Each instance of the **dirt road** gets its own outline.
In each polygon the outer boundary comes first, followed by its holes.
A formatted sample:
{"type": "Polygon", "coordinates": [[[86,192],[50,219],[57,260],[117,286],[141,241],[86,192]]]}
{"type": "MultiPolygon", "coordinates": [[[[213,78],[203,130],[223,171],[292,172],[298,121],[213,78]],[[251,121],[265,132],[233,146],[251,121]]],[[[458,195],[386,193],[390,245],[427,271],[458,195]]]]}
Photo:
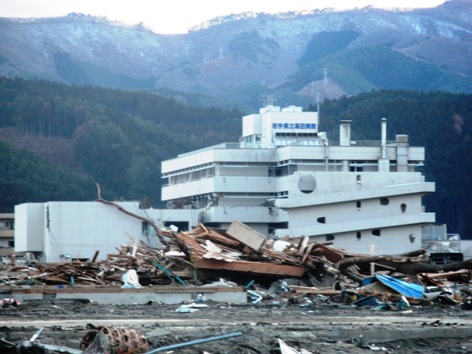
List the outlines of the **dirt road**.
{"type": "Polygon", "coordinates": [[[405,311],[375,310],[369,308],[329,303],[305,305],[234,305],[208,302],[196,312],[176,312],[180,305],[166,305],[155,303],[143,305],[100,305],[84,301],[63,300],[59,301],[30,301],[19,306],[0,309],[0,337],[15,344],[28,339],[40,328],[45,327],[38,339],[43,343],[60,345],[78,349],[80,341],[88,331],[87,324],[98,326],[110,325],[136,329],[143,333],[149,341],[151,349],[229,333],[242,332],[242,336],[195,345],[186,348],[176,349],[172,353],[258,353],[265,354],[280,353],[277,338],[281,339],[293,348],[306,350],[312,353],[366,353],[373,351],[388,353],[472,353],[472,312],[462,310],[458,307],[437,306],[433,308],[411,307],[405,311]]]}

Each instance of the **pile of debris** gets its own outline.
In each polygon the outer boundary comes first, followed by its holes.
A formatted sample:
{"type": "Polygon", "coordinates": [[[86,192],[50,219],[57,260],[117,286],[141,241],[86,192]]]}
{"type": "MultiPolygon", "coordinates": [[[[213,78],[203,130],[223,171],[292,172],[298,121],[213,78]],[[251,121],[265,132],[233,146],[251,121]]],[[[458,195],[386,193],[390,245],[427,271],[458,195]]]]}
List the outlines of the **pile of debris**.
{"type": "MultiPolygon", "coordinates": [[[[90,263],[77,261],[58,264],[39,264],[34,267],[10,265],[0,273],[0,286],[92,286],[119,286],[134,287],[168,285],[200,285],[223,278],[232,280],[252,292],[281,279],[291,279],[289,287],[282,291],[300,295],[315,294],[334,296],[356,293],[356,299],[371,296],[382,301],[402,301],[402,295],[406,299],[419,299],[431,301],[438,298],[451,304],[468,303],[469,299],[468,293],[472,263],[469,261],[444,265],[438,265],[431,263],[424,250],[398,256],[383,255],[373,256],[354,254],[333,247],[327,243],[310,242],[308,237],[303,237],[296,244],[285,240],[270,240],[244,224],[234,221],[227,230],[215,230],[202,224],[188,232],[180,231],[160,230],[160,237],[169,240],[164,249],[156,249],[141,245],[122,245],[116,254],[108,254],[105,260],[97,261],[97,252],[90,263]],[[450,288],[462,289],[461,296],[450,288]]],[[[263,301],[264,295],[262,290],[256,298],[263,301]]]]}
{"type": "MultiPolygon", "coordinates": [[[[414,306],[432,306],[436,304],[457,306],[464,310],[472,310],[471,261],[439,265],[432,263],[423,250],[397,256],[387,255],[374,256],[350,253],[326,243],[311,242],[308,237],[301,238],[296,243],[287,239],[271,240],[242,223],[235,221],[225,230],[218,230],[201,224],[189,231],[160,230],[160,238],[166,240],[164,248],[157,249],[141,244],[126,244],[116,248],[116,253],[108,254],[104,260],[97,261],[98,251],[90,261],[75,261],[57,264],[42,264],[16,265],[14,261],[0,267],[0,294],[8,294],[8,289],[22,287],[91,288],[95,291],[100,288],[114,287],[129,288],[176,286],[186,288],[223,283],[227,286],[242,287],[249,303],[276,306],[294,305],[313,313],[324,304],[333,303],[359,307],[370,307],[376,310],[413,311],[414,306]]],[[[40,331],[31,340],[16,344],[0,339],[0,352],[6,348],[26,352],[106,353],[113,349],[115,353],[152,353],[241,335],[241,332],[167,346],[149,351],[149,343],[142,334],[132,329],[123,329],[105,326],[91,329],[81,341],[81,351],[34,342],[40,331]]],[[[204,306],[206,301],[204,294],[199,294],[192,304],[178,308],[175,312],[190,312],[189,308],[204,306]]],[[[11,296],[0,301],[0,308],[23,306],[20,302],[11,296]]],[[[280,340],[280,352],[293,353],[292,349],[280,340]]]]}

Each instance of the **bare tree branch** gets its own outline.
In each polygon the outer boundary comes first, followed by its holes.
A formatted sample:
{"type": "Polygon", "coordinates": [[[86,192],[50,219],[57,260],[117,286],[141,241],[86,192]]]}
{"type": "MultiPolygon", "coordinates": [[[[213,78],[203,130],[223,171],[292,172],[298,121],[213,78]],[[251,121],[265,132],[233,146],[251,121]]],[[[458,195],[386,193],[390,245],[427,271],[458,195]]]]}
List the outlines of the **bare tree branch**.
{"type": "Polygon", "coordinates": [[[119,210],[120,211],[128,215],[148,223],[154,230],[161,243],[165,246],[169,246],[169,242],[162,236],[158,227],[152,220],[133,213],[125,209],[119,205],[113,202],[109,201],[106,200],[101,197],[101,190],[99,184],[97,183],[97,187],[98,197],[97,201],[105,204],[113,206],[119,210]]]}

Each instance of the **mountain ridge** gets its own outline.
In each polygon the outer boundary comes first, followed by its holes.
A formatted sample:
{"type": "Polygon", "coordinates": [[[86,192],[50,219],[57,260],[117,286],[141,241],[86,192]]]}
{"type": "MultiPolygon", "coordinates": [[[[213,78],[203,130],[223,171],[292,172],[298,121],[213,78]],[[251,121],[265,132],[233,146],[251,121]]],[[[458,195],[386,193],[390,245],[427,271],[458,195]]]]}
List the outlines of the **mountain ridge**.
{"type": "MultiPolygon", "coordinates": [[[[440,78],[428,90],[472,93],[472,2],[468,0],[453,0],[434,8],[409,10],[386,10],[369,7],[343,11],[319,10],[301,13],[267,14],[240,14],[221,17],[193,29],[187,34],[157,34],[140,25],[130,26],[102,18],[73,13],[64,17],[41,19],[16,19],[0,18],[0,74],[8,77],[41,78],[76,85],[90,85],[126,89],[141,89],[163,92],[187,100],[186,95],[199,95],[216,99],[206,99],[207,103],[256,109],[261,105],[260,97],[269,94],[278,95],[284,103],[308,104],[314,100],[359,94],[363,90],[389,89],[368,79],[360,72],[360,81],[367,81],[359,90],[352,87],[350,71],[357,71],[350,63],[339,63],[340,54],[363,48],[388,48],[403,61],[408,59],[417,64],[388,73],[379,65],[369,74],[389,77],[389,82],[399,77],[416,77],[418,82],[428,80],[423,71],[434,70],[440,78]],[[337,53],[315,57],[317,48],[309,45],[324,34],[333,38],[333,44],[338,44],[337,53]],[[323,75],[328,62],[333,68],[327,70],[329,87],[323,75]],[[295,89],[288,84],[299,79],[295,89]],[[308,72],[309,65],[317,69],[308,72]],[[251,98],[246,94],[250,86],[251,98]]],[[[353,62],[382,62],[383,58],[366,50],[353,62]]],[[[399,89],[418,89],[405,82],[399,81],[399,89]]]]}

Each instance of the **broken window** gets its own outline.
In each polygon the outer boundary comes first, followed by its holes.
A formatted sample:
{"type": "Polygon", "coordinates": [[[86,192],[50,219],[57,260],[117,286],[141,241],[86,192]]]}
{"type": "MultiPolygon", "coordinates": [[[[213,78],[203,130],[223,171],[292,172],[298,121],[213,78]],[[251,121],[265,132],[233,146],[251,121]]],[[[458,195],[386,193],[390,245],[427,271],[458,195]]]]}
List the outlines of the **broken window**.
{"type": "Polygon", "coordinates": [[[335,238],[336,237],[332,234],[327,234],[326,237],[326,241],[333,241],[335,238]]]}
{"type": "Polygon", "coordinates": [[[372,235],[377,236],[381,236],[381,230],[379,229],[375,229],[373,230],[372,231],[372,235]]]}
{"type": "Polygon", "coordinates": [[[145,221],[143,221],[142,224],[142,234],[148,236],[150,235],[150,230],[149,223],[145,221]]]}
{"type": "Polygon", "coordinates": [[[389,203],[389,199],[385,197],[382,197],[380,200],[380,204],[383,205],[388,205],[389,203]]]}
{"type": "Polygon", "coordinates": [[[322,223],[322,224],[326,223],[326,218],[324,217],[319,217],[317,220],[318,223],[322,223]]]}

